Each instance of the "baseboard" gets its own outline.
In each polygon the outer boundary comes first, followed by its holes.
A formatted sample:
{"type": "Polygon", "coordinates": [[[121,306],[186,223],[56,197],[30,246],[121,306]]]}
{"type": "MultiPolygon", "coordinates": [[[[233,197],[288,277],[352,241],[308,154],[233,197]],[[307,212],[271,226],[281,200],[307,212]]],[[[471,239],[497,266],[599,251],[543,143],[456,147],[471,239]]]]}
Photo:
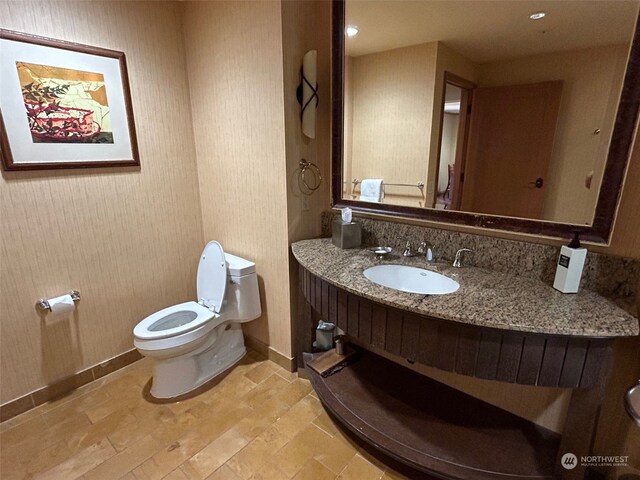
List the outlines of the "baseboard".
{"type": "Polygon", "coordinates": [[[295,358],[290,358],[279,352],[270,347],[269,346],[269,351],[268,358],[272,361],[280,366],[286,370],[290,372],[295,372],[295,358]]]}
{"type": "Polygon", "coordinates": [[[0,423],[52,400],[59,398],[76,389],[126,366],[142,358],[142,356],[135,348],[105,361],[64,378],[16,399],[8,402],[0,406],[0,423]]]}
{"type": "Polygon", "coordinates": [[[243,332],[246,347],[256,351],[263,356],[268,357],[269,353],[269,348],[266,344],[254,337],[249,335],[245,332],[243,332]]]}
{"type": "Polygon", "coordinates": [[[256,351],[283,368],[290,372],[295,371],[295,359],[287,356],[279,352],[256,338],[244,333],[245,342],[246,346],[256,351]]]}

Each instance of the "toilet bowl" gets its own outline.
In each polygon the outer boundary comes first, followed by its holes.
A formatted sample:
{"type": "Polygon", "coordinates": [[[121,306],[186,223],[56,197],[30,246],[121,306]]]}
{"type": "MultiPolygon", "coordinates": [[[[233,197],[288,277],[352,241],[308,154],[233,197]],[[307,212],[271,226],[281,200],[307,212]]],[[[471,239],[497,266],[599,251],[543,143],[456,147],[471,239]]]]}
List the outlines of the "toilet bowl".
{"type": "Polygon", "coordinates": [[[137,324],[133,331],[135,346],[141,354],[154,359],[153,380],[150,394],[155,398],[166,399],[180,396],[197,388],[237,363],[245,355],[246,350],[240,324],[258,318],[261,314],[257,277],[254,263],[239,257],[224,252],[222,247],[217,241],[211,241],[205,247],[200,259],[197,274],[197,289],[198,301],[190,301],[171,306],[152,314],[137,324]]]}

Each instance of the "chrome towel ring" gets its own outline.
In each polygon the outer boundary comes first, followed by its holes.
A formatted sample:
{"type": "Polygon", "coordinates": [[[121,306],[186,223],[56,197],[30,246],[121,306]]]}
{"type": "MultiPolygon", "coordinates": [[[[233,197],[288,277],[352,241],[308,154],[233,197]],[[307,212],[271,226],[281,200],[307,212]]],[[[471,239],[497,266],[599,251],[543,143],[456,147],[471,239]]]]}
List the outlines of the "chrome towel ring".
{"type": "Polygon", "coordinates": [[[302,193],[306,195],[311,195],[319,188],[323,179],[321,173],[321,171],[317,165],[302,158],[299,163],[299,168],[298,183],[302,193]]]}

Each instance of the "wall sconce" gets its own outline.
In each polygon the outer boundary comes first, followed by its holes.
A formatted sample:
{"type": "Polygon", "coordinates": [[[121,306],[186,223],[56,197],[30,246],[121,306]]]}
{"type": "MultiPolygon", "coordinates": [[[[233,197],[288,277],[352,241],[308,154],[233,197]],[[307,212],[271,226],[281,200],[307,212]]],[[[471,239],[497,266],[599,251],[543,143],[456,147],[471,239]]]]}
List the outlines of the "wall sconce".
{"type": "Polygon", "coordinates": [[[302,107],[301,112],[302,133],[309,138],[315,139],[316,129],[316,111],[318,104],[317,63],[317,50],[310,50],[304,55],[301,70],[301,82],[297,89],[296,94],[298,101],[302,107]]]}

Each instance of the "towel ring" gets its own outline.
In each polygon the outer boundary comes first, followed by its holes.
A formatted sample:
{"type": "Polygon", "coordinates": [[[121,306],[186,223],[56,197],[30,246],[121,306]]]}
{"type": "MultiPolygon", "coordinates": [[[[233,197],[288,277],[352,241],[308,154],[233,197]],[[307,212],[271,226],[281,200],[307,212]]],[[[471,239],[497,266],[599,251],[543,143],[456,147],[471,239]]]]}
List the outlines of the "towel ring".
{"type": "Polygon", "coordinates": [[[299,163],[300,171],[299,170],[298,182],[302,193],[306,195],[310,195],[320,187],[323,179],[319,167],[313,163],[309,162],[302,158],[299,163]],[[312,181],[306,176],[311,174],[313,177],[312,181]]]}

